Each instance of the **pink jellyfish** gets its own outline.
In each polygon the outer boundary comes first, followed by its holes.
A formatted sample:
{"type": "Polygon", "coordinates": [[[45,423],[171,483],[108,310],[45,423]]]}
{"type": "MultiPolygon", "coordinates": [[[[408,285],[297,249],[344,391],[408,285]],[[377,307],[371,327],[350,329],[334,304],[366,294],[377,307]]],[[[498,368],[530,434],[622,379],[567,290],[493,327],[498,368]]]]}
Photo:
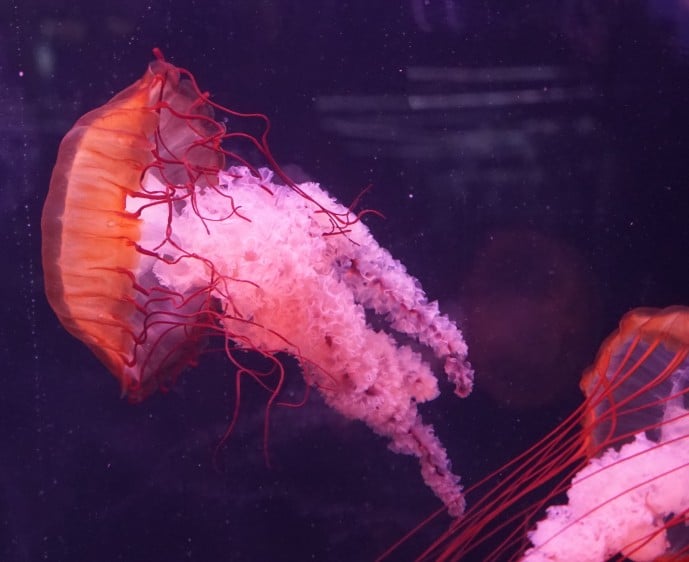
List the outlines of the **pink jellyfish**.
{"type": "Polygon", "coordinates": [[[390,439],[392,450],[418,457],[425,482],[456,516],[465,508],[459,478],[451,470],[445,450],[431,427],[422,422],[416,406],[439,395],[437,379],[419,353],[396,341],[394,333],[411,337],[438,356],[459,397],[470,393],[473,375],[466,358],[466,344],[456,325],[439,311],[437,303],[428,301],[418,281],[374,239],[358,215],[336,201],[316,183],[294,184],[276,165],[267,146],[268,119],[261,115],[236,113],[213,102],[198,87],[191,73],[167,62],[158,51],[143,77],[105,104],[80,118],[61,143],[42,217],[44,273],[48,300],[66,329],[87,345],[119,380],[124,394],[135,401],[170,385],[186,366],[193,365],[210,335],[221,335],[227,355],[241,373],[272,381],[269,407],[278,397],[285,373],[275,354],[285,351],[298,359],[308,384],[318,389],[328,404],[346,417],[363,421],[375,432],[390,439]],[[263,155],[271,169],[254,167],[227,146],[231,140],[246,140],[263,155]],[[272,360],[270,373],[256,372],[241,364],[243,350],[252,350],[272,360]],[[235,123],[251,119],[265,123],[260,137],[234,129],[235,123]],[[366,311],[382,318],[388,328],[379,331],[367,324],[366,311]],[[229,129],[213,116],[220,111],[229,129]]]}

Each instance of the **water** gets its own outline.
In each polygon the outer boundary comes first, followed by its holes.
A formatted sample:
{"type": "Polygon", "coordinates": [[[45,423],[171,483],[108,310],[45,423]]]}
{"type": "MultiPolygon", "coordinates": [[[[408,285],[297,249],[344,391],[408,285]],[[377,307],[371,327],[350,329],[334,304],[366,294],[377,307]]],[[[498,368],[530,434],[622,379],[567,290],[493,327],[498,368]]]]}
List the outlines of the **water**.
{"type": "MultiPolygon", "coordinates": [[[[461,402],[449,393],[422,409],[447,447],[455,470],[469,484],[532,443],[579,403],[578,377],[623,312],[633,307],[689,303],[689,269],[682,262],[689,240],[685,217],[689,204],[687,42],[687,8],[682,2],[610,4],[572,0],[554,6],[538,1],[518,8],[503,2],[412,0],[392,4],[357,1],[190,4],[181,2],[102,4],[78,1],[64,7],[30,0],[0,10],[0,152],[4,314],[0,327],[3,391],[0,395],[0,555],[3,560],[371,560],[439,505],[420,480],[416,460],[386,451],[386,441],[330,411],[312,391],[303,408],[274,408],[267,445],[263,439],[265,392],[245,384],[238,427],[213,457],[234,405],[234,372],[222,356],[207,356],[168,393],[135,406],[119,399],[119,386],[90,352],[63,330],[44,299],[40,259],[40,213],[59,141],[76,118],[139,78],[157,45],[174,64],[188,68],[217,101],[241,111],[266,113],[273,124],[270,143],[275,156],[298,180],[313,177],[346,204],[371,184],[362,204],[385,215],[366,219],[377,240],[399,258],[464,329],[477,378],[474,394],[461,402]],[[271,467],[265,465],[264,445],[270,450],[271,467]]],[[[298,402],[306,392],[296,365],[288,359],[287,397],[298,402]]],[[[442,520],[421,537],[430,538],[447,524],[442,520]]]]}

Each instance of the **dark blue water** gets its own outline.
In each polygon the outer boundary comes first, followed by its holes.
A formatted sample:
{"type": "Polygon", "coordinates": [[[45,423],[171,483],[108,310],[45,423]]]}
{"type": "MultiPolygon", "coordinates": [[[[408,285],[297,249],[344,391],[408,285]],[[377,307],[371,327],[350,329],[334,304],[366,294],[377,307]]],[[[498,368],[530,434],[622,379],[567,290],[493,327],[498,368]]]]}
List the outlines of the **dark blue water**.
{"type": "MultiPolygon", "coordinates": [[[[370,560],[439,505],[421,481],[415,459],[392,454],[364,425],[343,420],[324,406],[314,391],[302,409],[274,408],[268,444],[272,465],[265,466],[263,433],[264,393],[247,385],[239,424],[213,464],[213,452],[229,420],[234,399],[234,371],[222,356],[207,356],[168,393],[135,406],[120,399],[117,383],[90,352],[62,329],[43,297],[39,218],[59,140],[78,117],[140,77],[157,45],[173,63],[189,69],[218,102],[242,111],[267,113],[273,123],[271,146],[276,159],[297,175],[314,178],[345,203],[372,184],[363,204],[386,215],[367,219],[378,241],[397,256],[465,330],[478,382],[474,394],[462,402],[448,394],[422,409],[448,448],[455,469],[469,484],[537,439],[579,403],[578,379],[604,337],[628,308],[689,303],[689,267],[684,263],[689,240],[689,91],[687,47],[689,9],[682,1],[605,3],[584,0],[520,3],[466,0],[250,2],[73,2],[61,8],[49,1],[27,0],[0,9],[0,200],[4,306],[0,332],[0,559],[9,561],[288,560],[370,560]]],[[[290,362],[288,391],[299,397],[305,391],[298,368],[290,362]]],[[[430,538],[448,522],[441,521],[424,535],[430,538]]]]}

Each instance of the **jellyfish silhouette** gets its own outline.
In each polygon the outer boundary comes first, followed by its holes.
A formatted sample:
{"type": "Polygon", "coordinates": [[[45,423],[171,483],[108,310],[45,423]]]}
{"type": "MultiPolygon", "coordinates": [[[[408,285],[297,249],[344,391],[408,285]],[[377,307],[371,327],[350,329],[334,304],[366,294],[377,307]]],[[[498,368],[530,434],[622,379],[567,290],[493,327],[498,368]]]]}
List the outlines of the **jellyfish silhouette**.
{"type": "Polygon", "coordinates": [[[218,105],[199,89],[191,73],[166,62],[159,50],[142,78],[103,105],[80,118],[62,141],[42,216],[43,263],[47,298],[65,328],[88,346],[120,382],[123,393],[135,402],[169,387],[185,368],[195,363],[210,337],[218,336],[229,359],[237,366],[238,380],[250,376],[269,389],[267,412],[279,399],[285,373],[277,354],[289,353],[299,361],[308,384],[318,389],[330,406],[349,418],[362,420],[377,433],[390,439],[392,450],[418,457],[425,482],[456,516],[465,508],[461,486],[432,427],[422,422],[416,405],[438,396],[438,381],[418,350],[398,342],[400,334],[432,352],[441,362],[459,397],[471,392],[473,378],[462,333],[425,295],[418,281],[374,239],[358,214],[337,202],[315,183],[294,184],[273,160],[267,142],[270,121],[262,114],[243,114],[218,105]],[[248,350],[266,357],[271,367],[259,372],[244,360],[248,350]],[[266,167],[257,167],[240,154],[239,141],[261,156],[266,167]],[[377,316],[382,329],[374,329],[367,321],[367,314],[377,316]],[[242,126],[255,129],[258,123],[261,133],[248,133],[242,126]]]}
{"type": "Polygon", "coordinates": [[[687,517],[689,505],[689,308],[672,307],[664,309],[636,309],[623,316],[618,329],[603,342],[594,364],[583,375],[581,387],[586,397],[581,407],[542,440],[482,482],[466,491],[471,505],[464,518],[451,526],[420,558],[442,560],[597,562],[628,559],[636,562],[689,560],[689,534],[687,517]]]}

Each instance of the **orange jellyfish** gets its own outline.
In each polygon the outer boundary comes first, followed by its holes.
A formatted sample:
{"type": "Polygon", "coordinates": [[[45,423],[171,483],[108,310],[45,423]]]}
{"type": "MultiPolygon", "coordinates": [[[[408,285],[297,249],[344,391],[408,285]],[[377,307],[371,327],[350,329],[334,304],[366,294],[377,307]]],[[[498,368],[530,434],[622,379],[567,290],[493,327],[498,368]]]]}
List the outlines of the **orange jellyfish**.
{"type": "Polygon", "coordinates": [[[120,382],[123,393],[135,402],[170,385],[185,367],[193,365],[210,337],[219,336],[229,359],[237,366],[238,380],[248,374],[270,389],[268,408],[277,402],[285,372],[276,354],[289,353],[299,361],[308,384],[318,389],[329,405],[349,418],[361,420],[380,435],[387,437],[393,450],[418,457],[425,482],[455,515],[462,513],[464,502],[460,484],[432,427],[422,422],[416,405],[438,396],[438,382],[419,350],[399,343],[401,337],[431,351],[441,362],[459,397],[471,391],[473,374],[466,358],[466,344],[457,326],[428,301],[418,281],[376,241],[355,212],[337,202],[315,183],[294,184],[271,157],[266,138],[270,124],[263,114],[241,114],[218,105],[200,91],[191,73],[166,62],[159,50],[142,78],[103,105],[80,118],[61,143],[42,217],[43,261],[47,298],[66,330],[86,344],[120,382]],[[261,373],[242,363],[246,350],[266,356],[272,367],[261,373]],[[241,156],[236,142],[247,142],[252,152],[261,154],[267,167],[258,168],[241,156]],[[263,125],[257,136],[239,128],[246,123],[263,125]],[[367,321],[367,314],[377,316],[382,329],[374,329],[367,321]]]}
{"type": "Polygon", "coordinates": [[[675,307],[663,309],[636,309],[623,316],[618,329],[604,341],[594,364],[585,372],[580,385],[586,396],[583,406],[535,446],[466,493],[470,502],[475,494],[482,494],[462,518],[423,555],[422,559],[545,562],[598,562],[627,559],[636,562],[689,560],[689,350],[689,308],[675,307]],[[547,489],[545,499],[538,494],[547,489]]]}

